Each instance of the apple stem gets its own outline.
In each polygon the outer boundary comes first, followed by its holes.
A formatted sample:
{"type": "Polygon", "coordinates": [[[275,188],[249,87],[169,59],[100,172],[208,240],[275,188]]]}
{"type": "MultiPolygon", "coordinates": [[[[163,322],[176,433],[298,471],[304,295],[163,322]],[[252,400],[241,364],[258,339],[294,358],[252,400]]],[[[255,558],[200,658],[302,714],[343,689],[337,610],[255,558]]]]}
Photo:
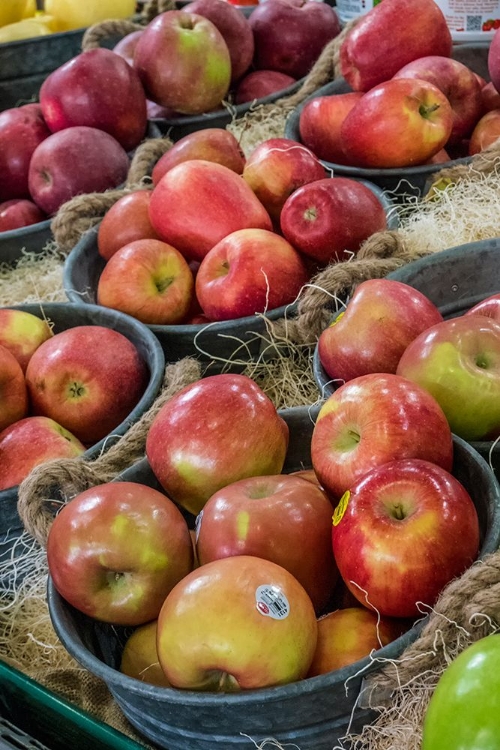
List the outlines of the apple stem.
{"type": "Polygon", "coordinates": [[[439,109],[440,105],[436,103],[433,104],[429,106],[427,106],[423,104],[420,105],[419,110],[420,115],[425,118],[428,119],[430,115],[431,115],[436,111],[439,109]]]}

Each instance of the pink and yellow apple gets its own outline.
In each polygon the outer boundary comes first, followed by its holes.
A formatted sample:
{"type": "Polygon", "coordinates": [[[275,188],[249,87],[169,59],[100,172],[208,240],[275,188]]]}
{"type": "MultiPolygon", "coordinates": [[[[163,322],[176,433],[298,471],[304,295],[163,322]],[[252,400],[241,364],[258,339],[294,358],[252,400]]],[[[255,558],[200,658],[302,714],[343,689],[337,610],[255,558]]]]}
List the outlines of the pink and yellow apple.
{"type": "Polygon", "coordinates": [[[51,327],[46,319],[19,309],[5,308],[0,308],[0,344],[11,351],[18,361],[24,373],[33,353],[43,342],[53,336],[51,327]]]}
{"type": "Polygon", "coordinates": [[[4,346],[0,345],[0,430],[3,430],[15,422],[23,418],[27,415],[29,406],[28,396],[28,392],[23,371],[18,361],[12,352],[4,346]]]}
{"type": "Polygon", "coordinates": [[[472,156],[481,152],[497,141],[500,137],[500,108],[491,110],[482,116],[476,124],[472,132],[469,143],[469,155],[472,156]]]}

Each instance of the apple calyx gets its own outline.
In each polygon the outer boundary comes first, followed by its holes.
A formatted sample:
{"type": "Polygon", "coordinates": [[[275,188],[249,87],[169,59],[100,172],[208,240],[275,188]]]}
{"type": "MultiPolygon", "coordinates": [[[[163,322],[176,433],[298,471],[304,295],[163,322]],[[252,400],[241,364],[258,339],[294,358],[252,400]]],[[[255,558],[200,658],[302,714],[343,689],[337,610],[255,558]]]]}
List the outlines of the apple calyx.
{"type": "Polygon", "coordinates": [[[304,212],[303,216],[304,220],[314,222],[317,218],[317,212],[316,208],[312,207],[310,207],[304,212]]]}
{"type": "Polygon", "coordinates": [[[76,398],[74,399],[81,398],[87,392],[84,385],[75,381],[68,388],[70,398],[76,398]]]}

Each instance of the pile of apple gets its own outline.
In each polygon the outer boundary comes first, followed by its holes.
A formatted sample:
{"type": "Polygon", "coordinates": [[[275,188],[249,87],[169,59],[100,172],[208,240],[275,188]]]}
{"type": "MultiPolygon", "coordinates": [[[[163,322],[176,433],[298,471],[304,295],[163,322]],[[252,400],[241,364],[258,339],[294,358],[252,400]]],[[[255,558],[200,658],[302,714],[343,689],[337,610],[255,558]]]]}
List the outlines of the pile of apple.
{"type": "Polygon", "coordinates": [[[100,325],[77,325],[55,334],[46,319],[19,309],[0,308],[0,491],[16,486],[38,465],[50,459],[77,456],[109,434],[127,417],[143,395],[150,375],[146,364],[133,343],[121,333],[100,325]]]}
{"type": "Polygon", "coordinates": [[[232,691],[280,685],[328,672],[354,662],[397,637],[435,600],[443,586],[472,563],[479,551],[478,515],[468,492],[452,475],[453,443],[449,425],[438,403],[422,388],[396,375],[372,375],[333,394],[321,409],[313,429],[311,445],[312,468],[283,474],[290,435],[287,423],[254,381],[243,375],[212,375],[184,388],[161,408],[151,425],[146,440],[146,458],[163,492],[143,484],[120,480],[87,489],[60,510],[49,531],[46,556],[55,589],[71,605],[97,621],[136,628],[125,645],[120,670],[138,679],[183,689],[232,691]]]}
{"type": "Polygon", "coordinates": [[[490,83],[483,79],[462,63],[452,58],[452,40],[443,13],[433,0],[389,0],[383,1],[363,17],[343,42],[340,51],[341,72],[352,92],[313,97],[305,105],[299,115],[300,140],[325,161],[362,168],[403,168],[418,165],[440,163],[480,152],[500,136],[500,38],[492,42],[488,58],[490,83]]]}
{"type": "Polygon", "coordinates": [[[183,323],[204,323],[231,320],[269,311],[294,302],[314,271],[320,266],[355,254],[366,237],[387,227],[386,211],[380,199],[367,185],[349,178],[327,178],[322,164],[309,149],[286,138],[274,138],[263,142],[245,159],[234,136],[226,129],[210,128],[187,135],[172,146],[157,163],[152,171],[153,189],[133,191],[120,198],[105,215],[97,230],[97,250],[106,262],[97,282],[96,297],[98,304],[127,313],[146,324],[167,325],[183,323]]]}

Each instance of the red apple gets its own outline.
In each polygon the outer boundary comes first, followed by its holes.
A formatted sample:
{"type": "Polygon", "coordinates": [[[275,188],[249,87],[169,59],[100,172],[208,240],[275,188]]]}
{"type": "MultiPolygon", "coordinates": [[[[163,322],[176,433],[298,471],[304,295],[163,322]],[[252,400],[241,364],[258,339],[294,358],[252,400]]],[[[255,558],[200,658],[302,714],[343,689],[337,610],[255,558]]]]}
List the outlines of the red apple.
{"type": "Polygon", "coordinates": [[[403,377],[393,374],[375,373],[357,377],[343,385],[330,396],[320,409],[313,431],[311,443],[312,464],[321,484],[333,499],[337,500],[359,479],[371,469],[394,460],[406,458],[418,458],[433,462],[447,470],[451,470],[453,454],[452,437],[450,427],[440,405],[424,388],[403,377]]]}
{"type": "Polygon", "coordinates": [[[481,90],[481,94],[483,113],[496,109],[500,109],[500,93],[496,89],[491,81],[484,85],[481,90]]]}
{"type": "Polygon", "coordinates": [[[283,90],[287,88],[297,81],[295,78],[284,73],[272,70],[253,70],[245,75],[238,83],[235,94],[235,102],[237,105],[258,100],[283,90]]]}
{"type": "Polygon", "coordinates": [[[255,147],[247,158],[243,171],[243,178],[252,189],[266,209],[274,222],[278,225],[282,208],[287,198],[298,188],[307,183],[323,178],[325,174],[324,167],[311,150],[300,144],[287,138],[271,138],[265,140],[255,147]]]}
{"type": "Polygon", "coordinates": [[[50,131],[43,118],[42,112],[39,104],[32,103],[15,108],[7,109],[0,113],[0,172],[2,176],[0,184],[0,202],[16,198],[29,198],[28,175],[29,166],[32,155],[38,145],[50,135],[50,131]]]}
{"type": "Polygon", "coordinates": [[[254,41],[253,32],[248,19],[239,9],[233,6],[225,0],[194,0],[183,7],[184,11],[202,16],[210,20],[220,32],[228,48],[231,65],[231,82],[238,81],[245,73],[251,65],[254,54],[254,41]]]}
{"type": "Polygon", "coordinates": [[[116,187],[126,179],[129,166],[129,159],[125,150],[112,136],[99,129],[83,126],[69,127],[46,138],[37,148],[33,154],[29,169],[29,188],[34,202],[49,216],[54,215],[62,204],[77,195],[104,191],[110,188],[116,187]]]}
{"type": "Polygon", "coordinates": [[[421,606],[432,606],[446,584],[463,573],[477,557],[479,546],[479,525],[477,511],[465,487],[447,471],[431,462],[418,459],[406,459],[387,463],[372,470],[351,486],[334,518],[332,530],[333,549],[343,580],[357,599],[383,616],[398,617],[414,617],[424,612],[421,606]]]}
{"type": "MultiPolygon", "coordinates": [[[[198,159],[218,163],[230,169],[238,174],[242,174],[245,162],[244,154],[235,136],[229,131],[223,128],[206,128],[190,133],[174,143],[171,147],[158,161],[154,167],[152,173],[152,183],[155,187],[163,176],[176,165],[189,160],[198,159]]],[[[217,0],[217,2],[224,2],[227,0],[217,0]]]]}
{"type": "Polygon", "coordinates": [[[50,528],[46,547],[49,572],[58,593],[78,610],[95,619],[117,625],[140,625],[156,618],[167,595],[178,582],[192,570],[193,557],[191,540],[187,523],[179,510],[172,501],[160,492],[145,485],[128,482],[110,482],[95,486],[79,494],[60,509],[50,528]]]}
{"type": "Polygon", "coordinates": [[[231,65],[229,51],[223,36],[212,22],[203,16],[182,11],[173,10],[161,13],[152,20],[145,29],[136,47],[134,59],[134,65],[144,86],[147,98],[181,113],[194,115],[209,111],[219,106],[228,92],[231,76],[231,65]]]}
{"type": "Polygon", "coordinates": [[[135,51],[138,41],[144,30],[137,30],[126,35],[115,44],[112,51],[122,57],[129,65],[133,67],[135,51]]]}
{"type": "Polygon", "coordinates": [[[337,573],[331,546],[331,529],[332,505],[318,486],[300,477],[291,475],[275,475],[246,478],[225,486],[209,498],[198,518],[197,525],[197,549],[199,560],[202,565],[214,560],[235,555],[248,555],[265,558],[283,567],[295,576],[308,593],[317,612],[321,612],[331,597],[337,578],[337,573]]]}
{"type": "Polygon", "coordinates": [[[270,561],[250,556],[237,556],[214,561],[198,568],[177,584],[167,597],[158,618],[157,648],[159,659],[167,678],[174,687],[196,690],[232,691],[269,687],[296,681],[305,677],[314,653],[317,637],[317,621],[310,598],[295,577],[283,568],[270,561]]]}
{"type": "Polygon", "coordinates": [[[424,163],[427,164],[443,164],[451,160],[449,153],[444,148],[432,156],[424,163]]]}
{"type": "Polygon", "coordinates": [[[265,312],[294,302],[309,276],[301,257],[288,241],[279,235],[264,229],[242,229],[228,235],[209,251],[200,265],[195,282],[196,295],[204,314],[212,321],[230,320],[265,312]]]}
{"type": "Polygon", "coordinates": [[[374,87],[359,100],[345,117],[341,127],[341,146],[350,164],[362,167],[389,168],[409,166],[425,162],[445,146],[451,133],[453,122],[453,114],[450,103],[444,94],[432,84],[422,80],[400,78],[387,81],[374,87]]]}
{"type": "Polygon", "coordinates": [[[159,663],[156,646],[157,632],[157,619],[136,628],[126,641],[122,653],[120,661],[120,669],[122,673],[148,684],[164,687],[169,687],[170,685],[159,663]]]}
{"type": "Polygon", "coordinates": [[[328,42],[337,36],[341,30],[340,21],[334,8],[326,3],[309,0],[267,0],[255,8],[249,18],[255,41],[254,67],[258,69],[274,70],[284,73],[298,79],[306,76],[328,42]]]}
{"type": "Polygon", "coordinates": [[[321,159],[331,162],[341,164],[346,163],[346,157],[340,144],[340,132],[343,121],[353,107],[362,97],[362,92],[350,92],[342,94],[319,96],[314,97],[308,101],[300,111],[299,120],[299,130],[301,141],[321,159]]]}
{"type": "Polygon", "coordinates": [[[163,406],[151,424],[146,440],[146,454],[154,474],[169,496],[192,513],[197,514],[212,494],[229,483],[251,476],[281,473],[288,445],[288,427],[269,398],[251,378],[237,374],[220,374],[206,377],[180,391],[163,406]]]}
{"type": "Polygon", "coordinates": [[[95,443],[106,436],[126,418],[143,394],[148,378],[147,368],[135,345],[122,334],[109,328],[97,325],[87,326],[81,325],[62,331],[40,345],[33,354],[27,366],[26,379],[34,415],[49,416],[71,432],[86,445],[95,443]]]}
{"type": "Polygon", "coordinates": [[[495,439],[500,433],[500,324],[493,319],[482,315],[467,315],[441,322],[424,331],[407,347],[398,364],[397,373],[424,388],[438,401],[446,416],[453,432],[466,440],[495,439]]]}
{"type": "Polygon", "coordinates": [[[318,353],[320,361],[330,379],[340,382],[346,382],[361,375],[378,372],[395,373],[400,359],[408,345],[422,332],[444,319],[439,310],[421,291],[401,282],[382,278],[367,280],[359,284],[346,306],[345,311],[338,316],[329,327],[323,330],[318,339],[318,353]]]}
{"type": "Polygon", "coordinates": [[[465,312],[464,315],[480,315],[494,319],[496,322],[500,323],[500,293],[491,295],[478,303],[465,312]]]}
{"type": "Polygon", "coordinates": [[[43,342],[52,337],[52,329],[48,322],[43,318],[22,310],[3,307],[0,311],[0,345],[10,350],[21,366],[24,373],[33,353],[43,342]]]}
{"type": "Polygon", "coordinates": [[[194,282],[193,275],[186,260],[174,247],[158,240],[145,239],[135,241],[125,245],[112,256],[103,270],[97,284],[97,300],[98,304],[126,313],[146,324],[163,325],[175,324],[183,321],[190,309],[194,292],[194,282]]]}
{"type": "Polygon", "coordinates": [[[484,114],[476,124],[470,138],[469,145],[469,155],[472,156],[481,152],[497,141],[500,137],[500,109],[495,109],[484,114]]]}
{"type": "Polygon", "coordinates": [[[281,231],[289,242],[301,252],[325,265],[331,262],[347,260],[357,253],[363,242],[373,234],[387,228],[386,211],[381,201],[369,187],[361,182],[347,177],[322,178],[304,185],[291,194],[284,204],[280,218],[281,231]]]}
{"type": "Polygon", "coordinates": [[[28,416],[15,422],[0,432],[0,491],[20,484],[28,475],[34,467],[48,460],[59,458],[71,458],[81,455],[85,450],[84,445],[73,435],[52,419],[41,416],[28,416]]]}
{"type": "Polygon", "coordinates": [[[23,371],[20,364],[12,353],[5,347],[0,344],[0,431],[2,431],[15,422],[25,417],[28,411],[28,394],[23,371]]]}
{"type": "Polygon", "coordinates": [[[32,201],[27,199],[17,198],[0,203],[0,232],[10,231],[42,222],[46,219],[45,214],[32,201]]]}
{"type": "Polygon", "coordinates": [[[209,161],[195,159],[181,163],[169,170],[160,180],[154,189],[150,205],[150,218],[153,226],[164,241],[174,246],[189,259],[201,261],[211,248],[230,233],[240,229],[249,228],[273,229],[269,215],[252,190],[241,176],[225,166],[209,161]]]}
{"type": "Polygon", "coordinates": [[[146,97],[137,73],[122,57],[103,47],[99,47],[82,52],[52,72],[44,81],[40,90],[40,106],[47,125],[53,133],[73,126],[85,126],[102,130],[115,138],[126,151],[136,148],[145,136],[147,123],[146,97]]]}
{"type": "Polygon", "coordinates": [[[106,213],[98,227],[97,244],[99,254],[107,261],[122,247],[136,240],[149,239],[159,239],[158,235],[152,226],[149,216],[149,207],[152,191],[148,190],[139,190],[130,192],[119,199],[106,213]]]}
{"type": "Polygon", "coordinates": [[[444,15],[434,0],[386,0],[376,5],[357,21],[356,25],[349,32],[340,49],[340,66],[341,74],[355,91],[367,91],[379,84],[392,78],[403,66],[412,61],[428,55],[451,57],[452,49],[452,37],[444,15]]]}
{"type": "Polygon", "coordinates": [[[482,113],[482,102],[480,85],[473,71],[464,64],[452,58],[434,55],[429,55],[413,61],[404,66],[395,74],[393,78],[408,78],[425,80],[437,87],[447,98],[451,106],[453,114],[453,122],[449,142],[453,144],[470,135],[482,113]]]}
{"type": "Polygon", "coordinates": [[[500,91],[500,33],[498,28],[493,35],[489,46],[487,63],[489,76],[493,85],[497,91],[500,91]]]}

